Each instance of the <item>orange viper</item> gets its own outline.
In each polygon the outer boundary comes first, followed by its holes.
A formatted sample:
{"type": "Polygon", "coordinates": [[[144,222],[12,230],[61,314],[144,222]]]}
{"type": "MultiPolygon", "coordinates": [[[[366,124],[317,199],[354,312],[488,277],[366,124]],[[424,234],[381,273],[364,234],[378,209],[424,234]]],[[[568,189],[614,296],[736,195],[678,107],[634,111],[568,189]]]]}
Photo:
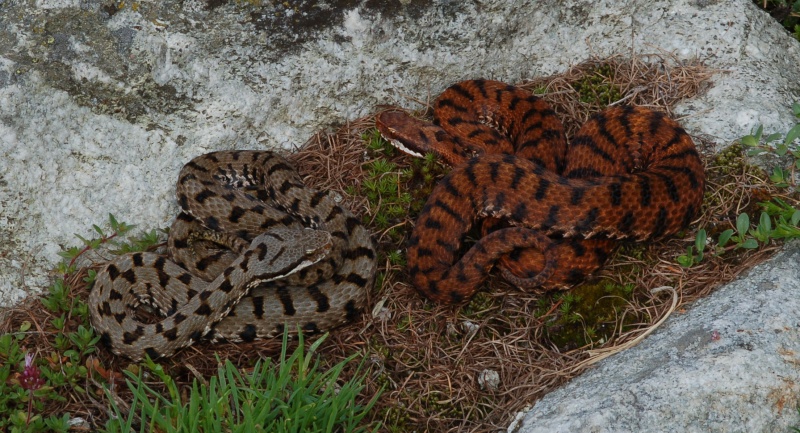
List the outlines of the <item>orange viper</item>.
{"type": "Polygon", "coordinates": [[[408,268],[413,284],[426,298],[445,303],[458,303],[472,296],[497,261],[506,279],[520,286],[564,287],[574,284],[602,265],[620,239],[646,240],[676,233],[688,225],[700,210],[706,180],[701,159],[689,135],[675,122],[662,113],[641,107],[623,106],[610,108],[589,118],[568,145],[561,122],[546,102],[524,90],[497,81],[475,80],[458,83],[445,91],[434,103],[434,123],[422,122],[398,111],[379,114],[376,125],[383,135],[404,151],[417,155],[432,151],[455,168],[437,185],[418,218],[408,245],[408,268]],[[463,237],[478,220],[488,217],[498,218],[513,227],[498,228],[497,222],[485,224],[485,235],[459,259],[463,237]]]}

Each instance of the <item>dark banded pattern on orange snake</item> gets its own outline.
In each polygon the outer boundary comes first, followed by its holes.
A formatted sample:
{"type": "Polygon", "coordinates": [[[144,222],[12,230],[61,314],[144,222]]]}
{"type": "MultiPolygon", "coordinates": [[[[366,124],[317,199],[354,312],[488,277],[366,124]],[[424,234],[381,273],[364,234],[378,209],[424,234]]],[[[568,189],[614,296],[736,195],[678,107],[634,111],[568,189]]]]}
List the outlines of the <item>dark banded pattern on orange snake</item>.
{"type": "Polygon", "coordinates": [[[499,217],[519,230],[499,248],[494,240],[480,240],[471,248],[488,251],[479,257],[488,261],[501,256],[505,275],[529,285],[560,286],[572,284],[601,265],[615,244],[614,239],[651,239],[675,233],[690,223],[701,207],[705,180],[702,164],[694,144],[682,128],[662,113],[639,107],[613,107],[590,118],[567,147],[560,124],[551,109],[540,99],[517,88],[493,81],[475,80],[456,84],[436,100],[434,125],[397,113],[379,115],[377,125],[385,137],[416,154],[434,150],[456,168],[438,184],[420,215],[409,242],[408,267],[414,286],[428,298],[443,302],[461,302],[473,294],[495,262],[475,261],[471,250],[458,261],[457,256],[463,236],[479,218],[499,217]],[[549,246],[519,249],[515,241],[526,243],[518,237],[522,230],[535,230],[552,236],[539,244],[549,246]],[[549,263],[555,269],[546,271],[549,263]]]}

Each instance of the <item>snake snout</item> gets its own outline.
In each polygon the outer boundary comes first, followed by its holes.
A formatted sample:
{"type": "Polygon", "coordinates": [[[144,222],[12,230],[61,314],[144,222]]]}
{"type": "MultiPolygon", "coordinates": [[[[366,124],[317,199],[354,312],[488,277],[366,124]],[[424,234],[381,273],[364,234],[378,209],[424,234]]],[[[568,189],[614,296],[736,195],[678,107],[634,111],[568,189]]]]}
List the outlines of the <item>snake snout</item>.
{"type": "Polygon", "coordinates": [[[303,239],[298,239],[304,249],[305,257],[312,263],[316,263],[328,255],[333,250],[333,243],[331,234],[328,231],[305,228],[303,232],[303,239]]]}

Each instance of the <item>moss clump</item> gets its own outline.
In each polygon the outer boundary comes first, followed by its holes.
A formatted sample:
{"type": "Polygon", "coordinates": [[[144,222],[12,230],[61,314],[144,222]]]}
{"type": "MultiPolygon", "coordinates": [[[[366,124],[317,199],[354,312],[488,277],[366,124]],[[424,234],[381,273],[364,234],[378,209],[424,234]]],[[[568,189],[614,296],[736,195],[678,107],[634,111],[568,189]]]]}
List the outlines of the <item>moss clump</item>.
{"type": "MultiPolygon", "coordinates": [[[[368,175],[359,188],[349,187],[347,192],[352,195],[362,195],[366,197],[371,209],[371,215],[365,223],[381,230],[386,230],[390,239],[397,242],[401,241],[406,234],[398,228],[409,216],[413,218],[419,213],[430,195],[438,179],[446,173],[447,169],[438,163],[435,155],[427,155],[423,158],[413,158],[405,168],[390,160],[399,153],[389,142],[382,138],[376,128],[363,133],[362,139],[367,143],[368,152],[374,157],[366,166],[368,175]]],[[[396,265],[405,261],[394,253],[390,258],[396,265]]]]}
{"type": "Polygon", "coordinates": [[[383,426],[389,433],[400,433],[415,430],[411,426],[412,421],[407,410],[401,406],[391,406],[385,408],[382,414],[382,418],[385,420],[383,426]]]}
{"type": "Polygon", "coordinates": [[[739,173],[741,173],[748,165],[745,159],[742,146],[739,144],[732,144],[716,154],[709,165],[718,169],[721,175],[729,175],[739,173]]]}
{"type": "Polygon", "coordinates": [[[587,71],[583,77],[572,85],[576,92],[578,92],[580,101],[584,103],[595,103],[604,106],[621,99],[622,95],[619,88],[614,83],[616,82],[614,70],[610,64],[598,65],[594,70],[587,71]]]}
{"type": "Polygon", "coordinates": [[[476,320],[480,320],[487,316],[495,302],[494,298],[488,293],[484,291],[480,291],[474,295],[468,304],[463,307],[462,312],[469,317],[476,320]]]}
{"type": "Polygon", "coordinates": [[[640,317],[634,314],[622,315],[635,295],[633,284],[621,284],[605,279],[582,284],[568,291],[556,294],[552,299],[544,298],[540,303],[539,314],[543,314],[551,308],[552,302],[560,302],[553,318],[547,322],[546,337],[556,346],[563,350],[569,350],[588,345],[601,344],[620,332],[624,332],[637,323],[645,323],[648,317],[640,317]],[[616,329],[621,325],[623,329],[616,329]]]}
{"type": "Polygon", "coordinates": [[[543,95],[547,94],[547,88],[544,86],[538,86],[531,90],[531,92],[535,95],[543,95]]]}
{"type": "Polygon", "coordinates": [[[709,163],[707,171],[707,185],[722,185],[723,187],[706,188],[703,205],[703,214],[710,210],[715,217],[706,228],[709,234],[714,237],[722,231],[731,227],[730,221],[734,221],[739,213],[746,213],[752,215],[759,215],[762,209],[760,203],[772,200],[776,191],[772,188],[764,187],[752,188],[749,192],[751,197],[747,200],[741,200],[741,189],[725,187],[729,185],[750,184],[754,186],[766,184],[769,177],[768,173],[762,168],[748,161],[741,143],[735,143],[717,153],[709,163]],[[738,210],[730,209],[729,203],[743,202],[747,205],[738,210]],[[719,209],[729,209],[727,214],[714,210],[719,209]]]}

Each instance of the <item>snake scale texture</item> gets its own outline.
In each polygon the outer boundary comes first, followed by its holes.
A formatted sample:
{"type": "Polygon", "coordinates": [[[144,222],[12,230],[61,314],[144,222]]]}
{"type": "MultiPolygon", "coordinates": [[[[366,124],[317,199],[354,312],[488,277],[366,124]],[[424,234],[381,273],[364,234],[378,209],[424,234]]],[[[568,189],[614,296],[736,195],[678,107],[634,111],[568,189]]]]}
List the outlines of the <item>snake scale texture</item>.
{"type": "Polygon", "coordinates": [[[627,106],[612,107],[588,119],[568,145],[561,122],[546,102],[522,89],[496,81],[472,80],[452,85],[434,103],[434,123],[425,122],[399,112],[383,112],[375,122],[381,134],[400,149],[417,156],[432,151],[454,169],[438,183],[417,220],[408,244],[408,271],[414,287],[426,297],[444,303],[459,303],[471,297],[479,288],[489,271],[497,264],[506,279],[522,287],[565,287],[575,284],[602,265],[620,239],[647,240],[674,234],[687,226],[700,212],[705,186],[705,174],[697,149],[688,134],[675,122],[662,113],[641,107],[627,106]],[[460,257],[463,237],[483,218],[484,235],[460,257]]]}
{"type": "Polygon", "coordinates": [[[201,155],[185,165],[178,176],[177,195],[182,212],[171,227],[168,241],[169,257],[151,253],[133,253],[120,256],[99,271],[88,302],[93,326],[114,353],[136,360],[148,355],[152,358],[168,356],[198,340],[251,341],[258,338],[269,338],[299,327],[306,332],[323,331],[352,320],[362,311],[376,271],[376,257],[370,235],[359,219],[338,205],[328,193],[306,187],[293,167],[282,157],[268,151],[224,151],[201,155]],[[156,320],[139,318],[142,304],[158,312],[156,320]]]}

